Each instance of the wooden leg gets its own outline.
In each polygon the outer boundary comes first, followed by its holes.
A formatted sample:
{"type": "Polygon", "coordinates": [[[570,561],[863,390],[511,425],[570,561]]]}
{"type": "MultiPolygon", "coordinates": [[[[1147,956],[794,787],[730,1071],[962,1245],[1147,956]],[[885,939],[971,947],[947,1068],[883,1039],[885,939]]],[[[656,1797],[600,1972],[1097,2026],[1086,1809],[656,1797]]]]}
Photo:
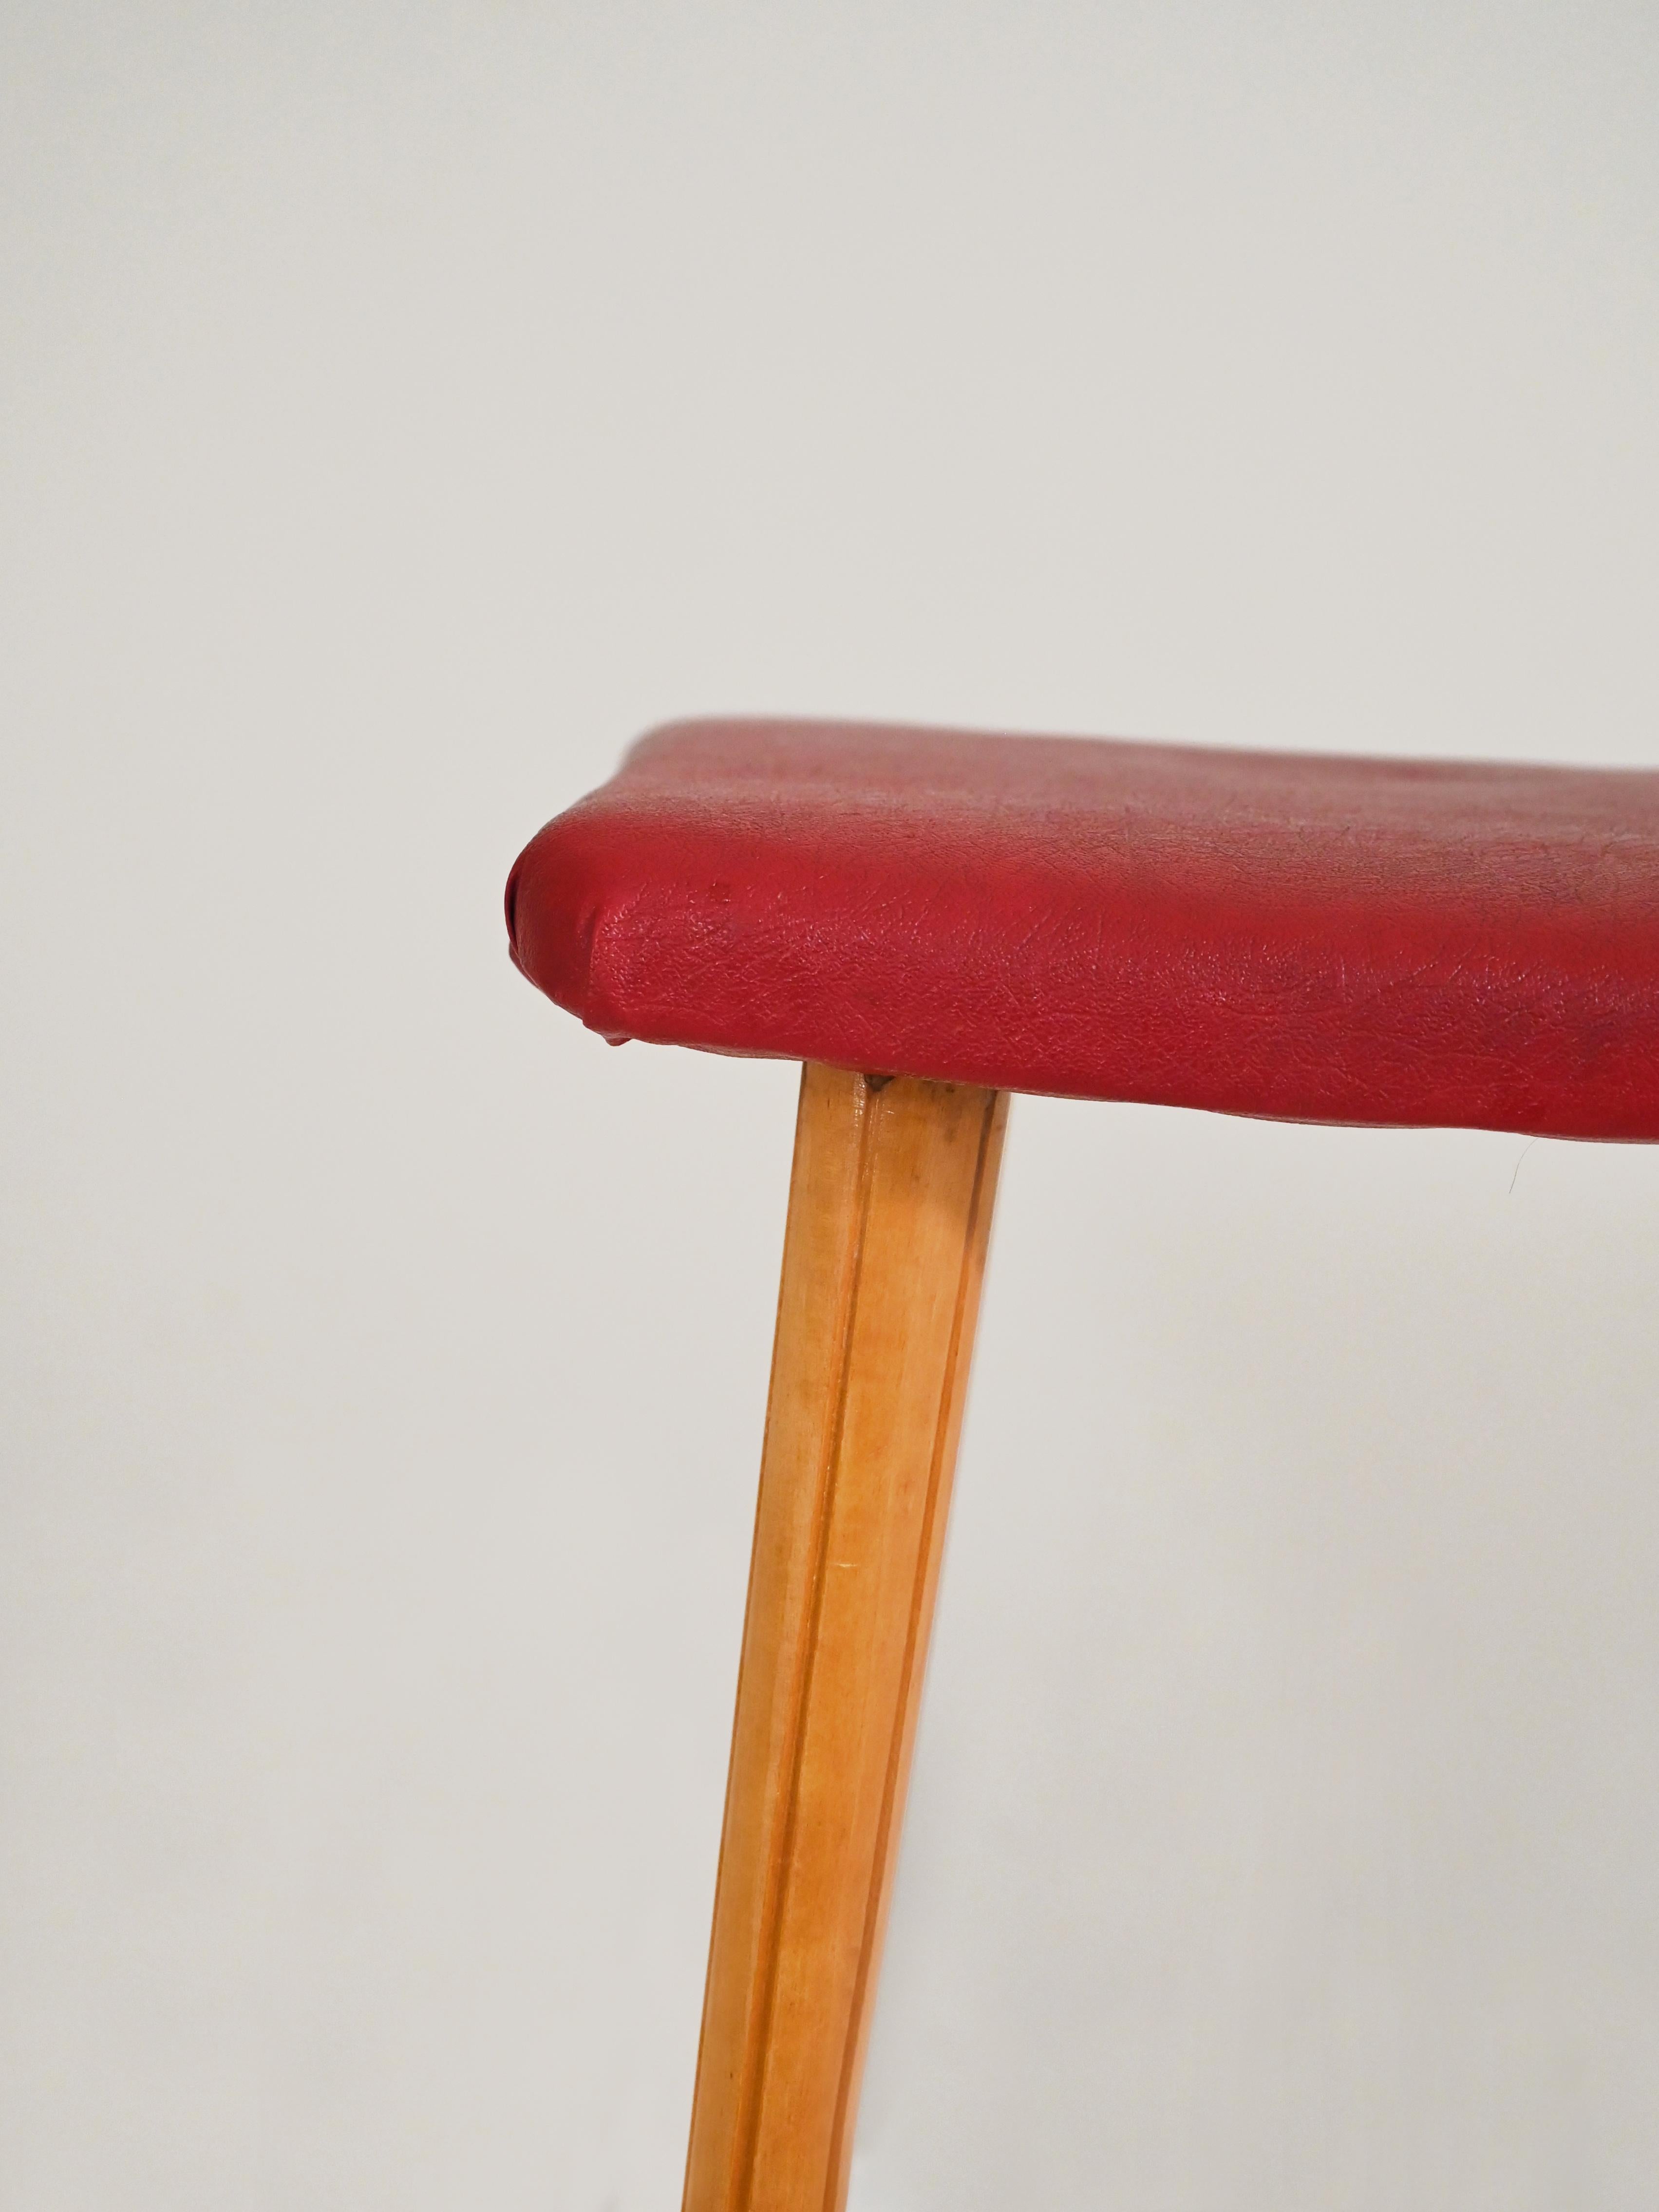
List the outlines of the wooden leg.
{"type": "Polygon", "coordinates": [[[902,1078],[871,1079],[810,1064],[804,1072],[684,2201],[685,2212],[839,2212],[844,2202],[857,2097],[902,1812],[1006,1109],[1006,1094],[902,1078]]]}

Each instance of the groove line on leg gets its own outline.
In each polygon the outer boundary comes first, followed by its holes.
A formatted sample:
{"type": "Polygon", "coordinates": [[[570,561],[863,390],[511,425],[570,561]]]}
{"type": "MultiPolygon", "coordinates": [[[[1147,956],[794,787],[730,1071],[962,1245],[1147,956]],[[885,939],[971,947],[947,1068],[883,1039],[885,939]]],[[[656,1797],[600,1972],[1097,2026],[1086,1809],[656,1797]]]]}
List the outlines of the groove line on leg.
{"type": "Polygon", "coordinates": [[[775,1873],[769,1874],[763,1953],[767,1960],[764,1993],[754,2022],[744,2069],[746,2103],[739,2133],[742,2148],[735,2178],[735,2212],[750,2212],[781,1960],[778,1936],[787,1909],[800,1796],[808,1711],[819,1644],[829,1546],[842,1454],[851,1372],[851,1357],[873,1180],[876,1126],[884,1111],[881,1093],[865,1085],[859,1125],[855,1244],[839,1342],[834,1419],[815,1503],[811,1620],[798,1682],[790,1703],[790,1772],[781,1842],[775,1873]]]}

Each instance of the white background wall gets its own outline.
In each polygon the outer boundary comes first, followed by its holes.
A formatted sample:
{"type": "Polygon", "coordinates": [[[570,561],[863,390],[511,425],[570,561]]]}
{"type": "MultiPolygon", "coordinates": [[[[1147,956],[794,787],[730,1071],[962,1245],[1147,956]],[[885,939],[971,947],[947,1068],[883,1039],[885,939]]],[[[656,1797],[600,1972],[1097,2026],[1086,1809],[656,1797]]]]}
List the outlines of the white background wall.
{"type": "MultiPolygon", "coordinates": [[[[4,988],[0,1190],[0,2203],[17,2212],[638,2211],[678,2203],[793,1117],[793,1071],[598,1042],[532,995],[507,965],[498,899],[517,847],[658,718],[769,708],[1261,744],[1659,765],[1659,15],[1634,5],[462,5],[106,6],[0,4],[0,952],[4,988]]],[[[854,2194],[855,2212],[1128,2207],[1157,2212],[1650,2212],[1659,2160],[1659,1484],[1655,1479],[1659,1154],[1469,1134],[1323,1132],[1032,1099],[1017,1104],[854,2194]]]]}

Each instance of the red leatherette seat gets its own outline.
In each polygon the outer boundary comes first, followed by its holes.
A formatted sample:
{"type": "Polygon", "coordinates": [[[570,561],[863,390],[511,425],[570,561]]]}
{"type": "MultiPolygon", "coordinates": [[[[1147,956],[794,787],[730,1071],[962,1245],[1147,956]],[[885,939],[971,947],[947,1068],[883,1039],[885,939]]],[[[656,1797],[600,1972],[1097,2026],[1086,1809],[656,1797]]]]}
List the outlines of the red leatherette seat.
{"type": "Polygon", "coordinates": [[[544,828],[514,866],[506,899],[513,957],[530,981],[601,1034],[1043,1092],[1314,1121],[1466,1126],[1591,1138],[1659,1139],[1659,774],[1282,754],[808,722],[737,720],[672,725],[641,741],[614,780],[544,828]]]}

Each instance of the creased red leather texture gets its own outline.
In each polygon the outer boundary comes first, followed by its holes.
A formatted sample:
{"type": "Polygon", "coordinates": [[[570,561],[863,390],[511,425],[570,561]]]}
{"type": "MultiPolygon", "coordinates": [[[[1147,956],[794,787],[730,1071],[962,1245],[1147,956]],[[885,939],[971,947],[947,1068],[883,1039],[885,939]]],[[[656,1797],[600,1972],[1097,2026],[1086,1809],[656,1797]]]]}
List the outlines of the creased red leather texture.
{"type": "Polygon", "coordinates": [[[613,781],[545,826],[518,860],[507,891],[513,957],[538,988],[602,1034],[1044,1092],[1313,1121],[1464,1126],[1602,1139],[1659,1139],[1659,774],[1322,757],[805,722],[725,721],[676,724],[641,741],[613,781]]]}

